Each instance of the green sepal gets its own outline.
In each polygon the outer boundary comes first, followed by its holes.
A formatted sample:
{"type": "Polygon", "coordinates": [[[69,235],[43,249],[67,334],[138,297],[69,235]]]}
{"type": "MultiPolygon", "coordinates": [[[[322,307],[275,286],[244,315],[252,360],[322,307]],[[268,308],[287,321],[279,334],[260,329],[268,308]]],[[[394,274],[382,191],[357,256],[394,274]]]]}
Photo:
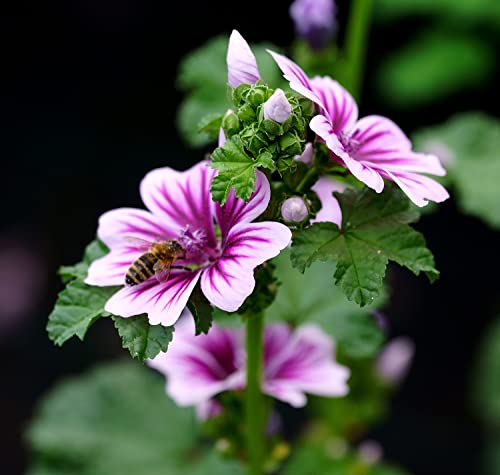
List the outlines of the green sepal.
{"type": "Polygon", "coordinates": [[[193,316],[195,324],[195,334],[198,335],[202,333],[207,334],[212,324],[213,318],[213,311],[214,309],[201,290],[199,283],[193,291],[190,297],[187,305],[193,316]]]}

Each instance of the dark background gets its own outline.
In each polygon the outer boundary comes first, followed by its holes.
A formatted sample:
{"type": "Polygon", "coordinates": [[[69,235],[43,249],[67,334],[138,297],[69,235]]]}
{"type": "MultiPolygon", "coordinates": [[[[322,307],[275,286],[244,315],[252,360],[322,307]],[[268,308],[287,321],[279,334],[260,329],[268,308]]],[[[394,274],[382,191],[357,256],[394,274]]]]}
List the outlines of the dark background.
{"type": "MultiPolygon", "coordinates": [[[[179,137],[175,126],[175,111],[182,96],[175,86],[175,72],[180,58],[212,36],[237,28],[251,42],[270,41],[283,47],[293,40],[293,26],[287,11],[289,2],[254,1],[252,6],[238,7],[232,2],[159,2],[132,0],[72,0],[62,3],[18,3],[1,17],[2,40],[0,110],[1,126],[2,213],[0,247],[0,349],[2,368],[0,399],[0,455],[2,475],[21,474],[30,459],[20,437],[39,397],[58,379],[79,373],[95,363],[122,354],[117,335],[106,321],[99,322],[89,333],[85,344],[71,340],[62,349],[54,347],[45,334],[46,319],[62,286],[55,272],[60,265],[79,261],[84,246],[94,238],[98,215],[109,209],[122,206],[140,206],[138,182],[149,169],[168,164],[182,170],[202,158],[202,152],[190,150],[179,137]],[[20,311],[10,312],[9,301],[17,296],[20,311]]],[[[499,235],[478,220],[459,214],[452,199],[418,223],[437,259],[443,277],[434,285],[394,267],[391,274],[392,299],[385,311],[392,325],[391,335],[405,334],[416,340],[417,354],[408,377],[393,401],[391,416],[370,434],[382,444],[387,458],[400,463],[415,475],[438,474],[477,474],[482,431],[469,405],[470,374],[483,330],[498,310],[496,279],[489,278],[489,271],[500,268],[500,254],[495,250],[499,235]]],[[[478,108],[498,117],[497,104],[492,101],[493,86],[500,78],[498,70],[482,87],[418,110],[392,110],[379,101],[369,81],[378,59],[426,24],[426,19],[403,21],[391,27],[373,27],[361,114],[376,112],[393,118],[409,134],[419,126],[439,123],[455,112],[478,108]]],[[[340,2],[341,36],[348,2],[340,2]]]]}

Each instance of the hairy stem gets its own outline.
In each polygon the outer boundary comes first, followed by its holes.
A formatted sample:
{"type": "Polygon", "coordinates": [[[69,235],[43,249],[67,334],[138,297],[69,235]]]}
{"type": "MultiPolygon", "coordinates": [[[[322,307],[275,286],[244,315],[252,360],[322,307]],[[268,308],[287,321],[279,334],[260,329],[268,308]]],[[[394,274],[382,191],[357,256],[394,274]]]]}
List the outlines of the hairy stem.
{"type": "Polygon", "coordinates": [[[265,434],[264,433],[265,428],[264,411],[265,402],[261,390],[261,386],[263,359],[263,316],[260,312],[260,314],[249,316],[246,325],[247,374],[246,399],[246,430],[247,442],[249,475],[262,475],[263,471],[265,434]]]}
{"type": "Polygon", "coordinates": [[[347,27],[345,46],[346,57],[348,61],[349,67],[348,82],[346,86],[358,102],[361,95],[362,82],[366,57],[367,43],[373,0],[353,0],[351,5],[347,27]]]}

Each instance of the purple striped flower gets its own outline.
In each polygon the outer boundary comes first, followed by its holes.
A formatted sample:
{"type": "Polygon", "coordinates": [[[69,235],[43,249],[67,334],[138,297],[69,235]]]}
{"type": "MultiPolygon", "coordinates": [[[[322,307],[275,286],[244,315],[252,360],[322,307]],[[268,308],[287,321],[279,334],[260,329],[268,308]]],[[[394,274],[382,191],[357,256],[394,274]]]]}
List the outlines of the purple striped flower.
{"type": "Polygon", "coordinates": [[[145,176],[140,185],[141,198],[148,209],[120,208],[106,213],[100,217],[97,235],[111,249],[107,255],[93,262],[89,269],[86,284],[102,286],[121,285],[130,266],[144,251],[133,241],[139,239],[151,242],[172,239],[177,240],[185,250],[185,257],[176,261],[166,282],[159,282],[154,276],[137,286],[125,286],[110,298],[105,307],[106,311],[124,317],[147,313],[151,324],[173,325],[184,308],[195,285],[199,282],[203,293],[213,305],[230,312],[237,310],[255,287],[254,268],[276,255],[290,243],[291,231],[283,224],[266,221],[255,223],[251,222],[263,213],[270,201],[270,186],[264,174],[257,172],[256,189],[248,202],[236,198],[232,190],[224,207],[211,200],[210,184],[216,172],[202,162],[183,172],[176,171],[168,167],[153,170],[145,176]]]}
{"type": "MultiPolygon", "coordinates": [[[[224,391],[244,389],[246,382],[245,367],[244,336],[241,328],[222,328],[214,324],[208,334],[195,335],[193,319],[186,315],[177,325],[173,340],[167,353],[161,353],[147,364],[164,374],[167,380],[166,392],[178,405],[185,406],[195,405],[201,418],[207,418],[214,409],[221,410],[213,397],[224,391]]],[[[328,396],[342,396],[348,393],[347,380],[349,376],[349,370],[334,361],[334,346],[332,340],[315,325],[305,325],[293,330],[283,322],[266,326],[264,337],[264,367],[262,389],[264,393],[286,402],[298,408],[306,404],[306,393],[328,396]]]]}
{"type": "Polygon", "coordinates": [[[381,192],[384,187],[384,178],[395,182],[417,206],[425,206],[429,201],[442,202],[450,196],[442,185],[421,173],[441,176],[446,173],[438,158],[433,155],[414,152],[410,141],[400,128],[392,121],[382,116],[372,115],[358,120],[358,108],[352,96],[337,82],[328,77],[316,77],[310,80],[299,66],[285,56],[269,51],[293,89],[297,92],[313,101],[319,107],[319,114],[311,120],[310,127],[326,144],[331,152],[332,158],[348,168],[355,177],[377,192],[381,192]]]}
{"type": "Polygon", "coordinates": [[[317,213],[315,218],[311,221],[312,223],[319,222],[334,222],[340,229],[342,224],[342,212],[338,200],[333,194],[334,191],[341,192],[345,190],[345,185],[339,182],[338,182],[327,176],[321,176],[315,184],[311,188],[317,195],[321,203],[322,208],[317,213]]]}

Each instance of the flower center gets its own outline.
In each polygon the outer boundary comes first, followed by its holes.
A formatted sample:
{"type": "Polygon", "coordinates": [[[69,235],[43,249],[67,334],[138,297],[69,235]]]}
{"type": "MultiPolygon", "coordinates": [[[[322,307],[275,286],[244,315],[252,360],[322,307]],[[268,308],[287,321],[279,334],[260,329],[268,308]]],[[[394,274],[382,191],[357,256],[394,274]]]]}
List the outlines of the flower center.
{"type": "Polygon", "coordinates": [[[359,149],[363,144],[362,142],[354,138],[360,130],[356,129],[353,133],[341,132],[338,137],[341,144],[346,152],[350,155],[354,155],[359,149]]]}
{"type": "Polygon", "coordinates": [[[196,229],[192,230],[188,224],[179,234],[178,241],[186,252],[185,260],[192,264],[202,265],[216,260],[219,256],[220,252],[217,246],[214,247],[213,243],[208,238],[207,232],[203,229],[196,229]]]}

